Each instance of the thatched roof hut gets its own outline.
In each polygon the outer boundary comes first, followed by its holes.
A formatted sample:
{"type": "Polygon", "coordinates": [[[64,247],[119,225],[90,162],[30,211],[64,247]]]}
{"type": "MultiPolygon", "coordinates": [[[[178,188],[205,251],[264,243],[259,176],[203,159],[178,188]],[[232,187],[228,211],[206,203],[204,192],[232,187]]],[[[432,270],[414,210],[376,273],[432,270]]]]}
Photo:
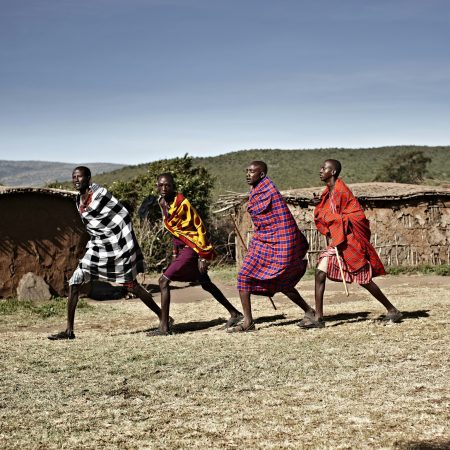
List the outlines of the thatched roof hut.
{"type": "Polygon", "coordinates": [[[0,186],[0,297],[14,297],[19,281],[25,273],[32,272],[44,278],[53,294],[64,295],[67,290],[67,282],[83,253],[88,236],[74,205],[75,193],[63,190],[27,187],[8,187],[0,186]]]}
{"type": "MultiPolygon", "coordinates": [[[[371,223],[372,241],[385,265],[450,264],[450,188],[392,183],[359,183],[349,185],[365,210],[367,216],[371,223]]],[[[326,247],[325,238],[316,230],[313,218],[313,207],[310,202],[314,192],[319,193],[323,190],[322,186],[284,191],[282,193],[300,228],[306,235],[310,244],[310,250],[308,256],[310,267],[316,264],[318,254],[326,247]]],[[[219,199],[217,212],[228,214],[232,212],[241,235],[247,246],[251,238],[252,230],[251,221],[246,209],[248,194],[229,193],[219,199]]],[[[237,262],[241,263],[244,252],[240,239],[236,238],[237,262]]]]}

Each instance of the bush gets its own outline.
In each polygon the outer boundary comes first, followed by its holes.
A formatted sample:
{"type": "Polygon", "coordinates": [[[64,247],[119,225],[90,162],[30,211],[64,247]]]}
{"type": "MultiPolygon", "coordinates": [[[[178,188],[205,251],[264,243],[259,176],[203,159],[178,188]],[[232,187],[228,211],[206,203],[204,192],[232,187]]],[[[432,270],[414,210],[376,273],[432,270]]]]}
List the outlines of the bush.
{"type": "Polygon", "coordinates": [[[168,233],[164,231],[160,209],[156,198],[157,194],[156,187],[157,177],[162,173],[171,172],[175,178],[176,190],[186,196],[208,226],[210,199],[210,195],[214,182],[213,178],[206,169],[200,166],[194,166],[191,156],[186,155],[182,158],[157,161],[149,164],[146,173],[137,176],[129,181],[117,181],[108,186],[110,190],[129,211],[132,215],[135,233],[144,255],[148,270],[160,270],[168,261],[168,254],[171,254],[171,239],[168,233]],[[139,207],[148,198],[148,208],[143,219],[137,214],[139,207]],[[149,197],[154,195],[153,199],[149,197]]]}
{"type": "Polygon", "coordinates": [[[416,150],[405,154],[401,154],[393,156],[385,163],[377,174],[374,181],[405,183],[417,184],[422,182],[427,172],[427,164],[431,162],[431,158],[427,156],[420,150],[416,150]]]}

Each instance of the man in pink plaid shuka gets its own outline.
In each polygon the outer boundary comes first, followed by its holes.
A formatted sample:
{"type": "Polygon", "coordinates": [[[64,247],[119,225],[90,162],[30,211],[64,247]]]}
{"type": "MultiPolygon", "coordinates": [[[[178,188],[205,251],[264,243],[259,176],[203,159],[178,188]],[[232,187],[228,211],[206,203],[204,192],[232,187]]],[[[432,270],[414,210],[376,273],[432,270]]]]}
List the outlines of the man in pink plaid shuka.
{"type": "Polygon", "coordinates": [[[302,298],[295,287],[306,271],[307,261],[304,259],[308,249],[308,242],[299,229],[292,215],[280,193],[271,180],[267,176],[267,165],[261,161],[253,161],[247,169],[247,183],[252,186],[248,203],[248,209],[254,225],[254,233],[246,256],[238,275],[238,288],[244,312],[244,322],[230,330],[230,332],[255,330],[255,326],[252,316],[250,298],[251,293],[256,294],[271,296],[278,292],[282,292],[305,311],[306,315],[314,315],[314,311],[302,298]]]}
{"type": "Polygon", "coordinates": [[[293,217],[284,200],[272,181],[268,177],[264,177],[251,191],[247,207],[254,225],[254,233],[245,259],[238,276],[238,290],[271,295],[277,292],[282,292],[294,288],[306,271],[307,262],[304,258],[309,247],[306,238],[300,231],[293,217]]]}

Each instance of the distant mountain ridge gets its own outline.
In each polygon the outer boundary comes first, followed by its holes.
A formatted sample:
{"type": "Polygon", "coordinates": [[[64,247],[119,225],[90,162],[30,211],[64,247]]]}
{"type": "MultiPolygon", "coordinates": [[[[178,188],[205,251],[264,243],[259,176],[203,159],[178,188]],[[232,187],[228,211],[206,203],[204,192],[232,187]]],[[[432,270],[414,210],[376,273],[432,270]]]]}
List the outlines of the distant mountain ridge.
{"type": "Polygon", "coordinates": [[[22,161],[0,160],[0,183],[6,186],[28,186],[39,187],[57,181],[62,182],[71,180],[72,169],[78,165],[85,165],[89,167],[94,175],[119,169],[125,166],[121,164],[105,163],[68,163],[41,161],[22,161]]]}

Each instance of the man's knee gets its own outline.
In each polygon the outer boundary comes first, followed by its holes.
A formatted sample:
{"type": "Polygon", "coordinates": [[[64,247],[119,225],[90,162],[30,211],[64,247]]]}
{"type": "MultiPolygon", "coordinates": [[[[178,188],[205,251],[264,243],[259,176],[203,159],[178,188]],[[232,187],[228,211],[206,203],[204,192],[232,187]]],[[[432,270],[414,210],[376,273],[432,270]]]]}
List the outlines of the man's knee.
{"type": "Polygon", "coordinates": [[[211,284],[213,284],[209,281],[200,281],[200,283],[201,287],[205,290],[209,290],[211,288],[211,284]]]}
{"type": "Polygon", "coordinates": [[[212,282],[211,280],[204,280],[200,281],[201,288],[208,292],[210,292],[216,287],[212,282]]]}
{"type": "Polygon", "coordinates": [[[364,284],[361,284],[359,285],[369,291],[373,289],[374,287],[377,288],[377,286],[371,279],[369,282],[364,284]]]}
{"type": "Polygon", "coordinates": [[[315,281],[321,283],[325,282],[326,278],[326,273],[319,269],[316,269],[315,276],[315,281]]]}
{"type": "Polygon", "coordinates": [[[81,284],[71,284],[73,285],[69,285],[69,296],[73,295],[77,295],[79,293],[81,286],[81,284]]]}
{"type": "Polygon", "coordinates": [[[169,288],[170,280],[166,277],[163,275],[161,275],[159,279],[159,283],[160,289],[167,289],[169,288]]]}

